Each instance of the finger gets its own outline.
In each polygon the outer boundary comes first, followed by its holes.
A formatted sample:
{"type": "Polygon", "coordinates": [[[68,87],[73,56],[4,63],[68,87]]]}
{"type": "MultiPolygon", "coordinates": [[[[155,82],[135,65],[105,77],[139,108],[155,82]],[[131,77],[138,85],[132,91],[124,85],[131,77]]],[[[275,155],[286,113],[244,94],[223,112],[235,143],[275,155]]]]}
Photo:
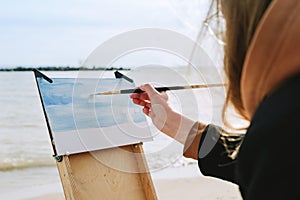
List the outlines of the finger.
{"type": "Polygon", "coordinates": [[[145,101],[143,101],[139,99],[133,99],[133,103],[134,103],[141,106],[145,106],[146,105],[145,101]]]}
{"type": "Polygon", "coordinates": [[[143,110],[143,111],[148,117],[150,114],[150,109],[148,107],[144,107],[143,110]]]}
{"type": "Polygon", "coordinates": [[[151,103],[147,103],[144,107],[146,107],[150,109],[151,107],[151,103]]]}
{"type": "MultiPolygon", "coordinates": [[[[132,98],[140,98],[140,93],[131,93],[129,97],[132,98]]],[[[136,87],[134,88],[136,89],[140,89],[140,87],[138,86],[136,87]]]]}
{"type": "Polygon", "coordinates": [[[138,94],[134,93],[130,95],[130,98],[134,99],[149,100],[150,100],[148,95],[145,91],[144,93],[138,94]]]}
{"type": "Polygon", "coordinates": [[[141,93],[139,97],[141,100],[150,100],[149,95],[145,92],[143,93],[141,93]]]}
{"type": "Polygon", "coordinates": [[[140,99],[135,98],[131,100],[134,102],[132,103],[139,105],[140,105],[140,99]]]}
{"type": "Polygon", "coordinates": [[[143,106],[151,107],[151,105],[150,101],[146,100],[136,99],[132,99],[133,103],[138,105],[143,106]]]}
{"type": "Polygon", "coordinates": [[[146,92],[148,95],[150,99],[156,95],[160,95],[160,94],[153,86],[149,84],[144,84],[146,85],[141,86],[140,89],[146,92]]]}
{"type": "Polygon", "coordinates": [[[139,105],[141,106],[145,106],[144,107],[150,103],[147,101],[140,100],[140,101],[139,105]]]}
{"type": "Polygon", "coordinates": [[[140,95],[141,94],[133,93],[132,94],[131,93],[129,97],[133,99],[136,99],[134,98],[138,99],[140,95]]]}
{"type": "Polygon", "coordinates": [[[146,92],[142,93],[132,93],[129,97],[133,99],[150,100],[149,99],[149,97],[147,93],[146,92]]]}

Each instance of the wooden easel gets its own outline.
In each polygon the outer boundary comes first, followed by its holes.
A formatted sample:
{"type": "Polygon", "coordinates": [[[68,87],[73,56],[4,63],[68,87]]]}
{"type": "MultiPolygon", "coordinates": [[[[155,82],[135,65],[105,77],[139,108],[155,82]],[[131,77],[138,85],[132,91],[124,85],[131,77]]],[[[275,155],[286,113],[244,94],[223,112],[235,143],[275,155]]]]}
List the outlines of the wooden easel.
{"type": "MultiPolygon", "coordinates": [[[[154,187],[148,168],[141,143],[119,147],[94,151],[61,156],[57,156],[57,153],[54,140],[45,108],[42,99],[41,100],[42,104],[47,126],[57,165],[65,196],[66,200],[128,200],[157,200],[156,193],[154,187]],[[103,159],[108,162],[102,163],[103,159]],[[126,169],[124,170],[117,170],[119,169],[126,169]]],[[[36,78],[39,77],[44,79],[51,83],[53,83],[51,79],[37,70],[33,70],[36,78]]],[[[41,98],[41,93],[38,86],[38,91],[41,98]]],[[[115,77],[119,76],[121,76],[119,72],[115,77]]],[[[128,76],[126,80],[130,81],[128,76]]]]}
{"type": "Polygon", "coordinates": [[[56,161],[64,191],[65,197],[68,200],[91,200],[95,199],[122,200],[157,200],[157,197],[151,177],[147,170],[148,168],[143,152],[142,144],[137,144],[97,151],[70,155],[68,156],[63,156],[62,161],[56,161]],[[102,163],[95,158],[98,156],[109,158],[115,161],[121,161],[117,164],[123,165],[127,168],[135,168],[143,172],[141,173],[129,173],[116,170],[102,163]],[[121,153],[125,151],[138,153],[139,157],[134,154],[121,153]]]}

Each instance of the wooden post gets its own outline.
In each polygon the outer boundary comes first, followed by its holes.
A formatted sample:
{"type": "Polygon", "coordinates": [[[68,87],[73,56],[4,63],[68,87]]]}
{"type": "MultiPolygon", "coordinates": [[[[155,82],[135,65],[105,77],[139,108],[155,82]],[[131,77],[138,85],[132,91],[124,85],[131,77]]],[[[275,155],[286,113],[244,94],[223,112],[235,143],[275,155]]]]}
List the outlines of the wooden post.
{"type": "Polygon", "coordinates": [[[143,152],[142,144],[135,144],[114,148],[64,156],[61,162],[56,161],[64,191],[65,196],[67,200],[91,200],[95,199],[122,200],[157,200],[156,194],[143,152]],[[104,159],[115,167],[111,167],[106,163],[102,163],[100,159],[104,159]],[[122,167],[122,169],[126,169],[128,172],[121,171],[117,169],[115,168],[122,167]],[[129,173],[131,169],[133,173],[129,173]]]}

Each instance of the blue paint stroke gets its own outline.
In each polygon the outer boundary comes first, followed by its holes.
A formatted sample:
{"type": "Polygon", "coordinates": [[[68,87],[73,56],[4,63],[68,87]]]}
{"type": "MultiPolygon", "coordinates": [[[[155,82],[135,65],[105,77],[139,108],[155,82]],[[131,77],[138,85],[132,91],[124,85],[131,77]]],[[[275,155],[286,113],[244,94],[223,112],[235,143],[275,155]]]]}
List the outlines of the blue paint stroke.
{"type": "Polygon", "coordinates": [[[132,88],[135,86],[122,79],[81,79],[61,78],[53,79],[53,83],[51,84],[39,77],[38,80],[42,98],[52,131],[68,131],[82,129],[108,127],[119,125],[119,124],[130,123],[130,119],[135,123],[144,122],[146,119],[140,108],[133,104],[127,95],[117,95],[97,96],[95,102],[90,102],[89,99],[90,94],[97,92],[132,88]]]}

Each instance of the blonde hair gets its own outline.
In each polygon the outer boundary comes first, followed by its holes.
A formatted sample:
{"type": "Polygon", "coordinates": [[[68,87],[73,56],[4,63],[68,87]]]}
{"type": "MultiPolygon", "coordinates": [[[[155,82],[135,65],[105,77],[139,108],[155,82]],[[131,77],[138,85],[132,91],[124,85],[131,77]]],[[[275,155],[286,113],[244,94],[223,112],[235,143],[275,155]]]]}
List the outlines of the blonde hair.
{"type": "Polygon", "coordinates": [[[224,40],[225,44],[224,49],[224,68],[228,83],[226,101],[223,110],[223,118],[225,125],[231,127],[226,118],[226,111],[230,103],[235,109],[243,118],[247,119],[245,113],[244,107],[241,98],[241,89],[240,85],[243,66],[246,54],[251,42],[256,29],[263,15],[270,4],[273,0],[215,0],[218,10],[220,7],[226,22],[226,29],[224,35],[224,40]]]}

